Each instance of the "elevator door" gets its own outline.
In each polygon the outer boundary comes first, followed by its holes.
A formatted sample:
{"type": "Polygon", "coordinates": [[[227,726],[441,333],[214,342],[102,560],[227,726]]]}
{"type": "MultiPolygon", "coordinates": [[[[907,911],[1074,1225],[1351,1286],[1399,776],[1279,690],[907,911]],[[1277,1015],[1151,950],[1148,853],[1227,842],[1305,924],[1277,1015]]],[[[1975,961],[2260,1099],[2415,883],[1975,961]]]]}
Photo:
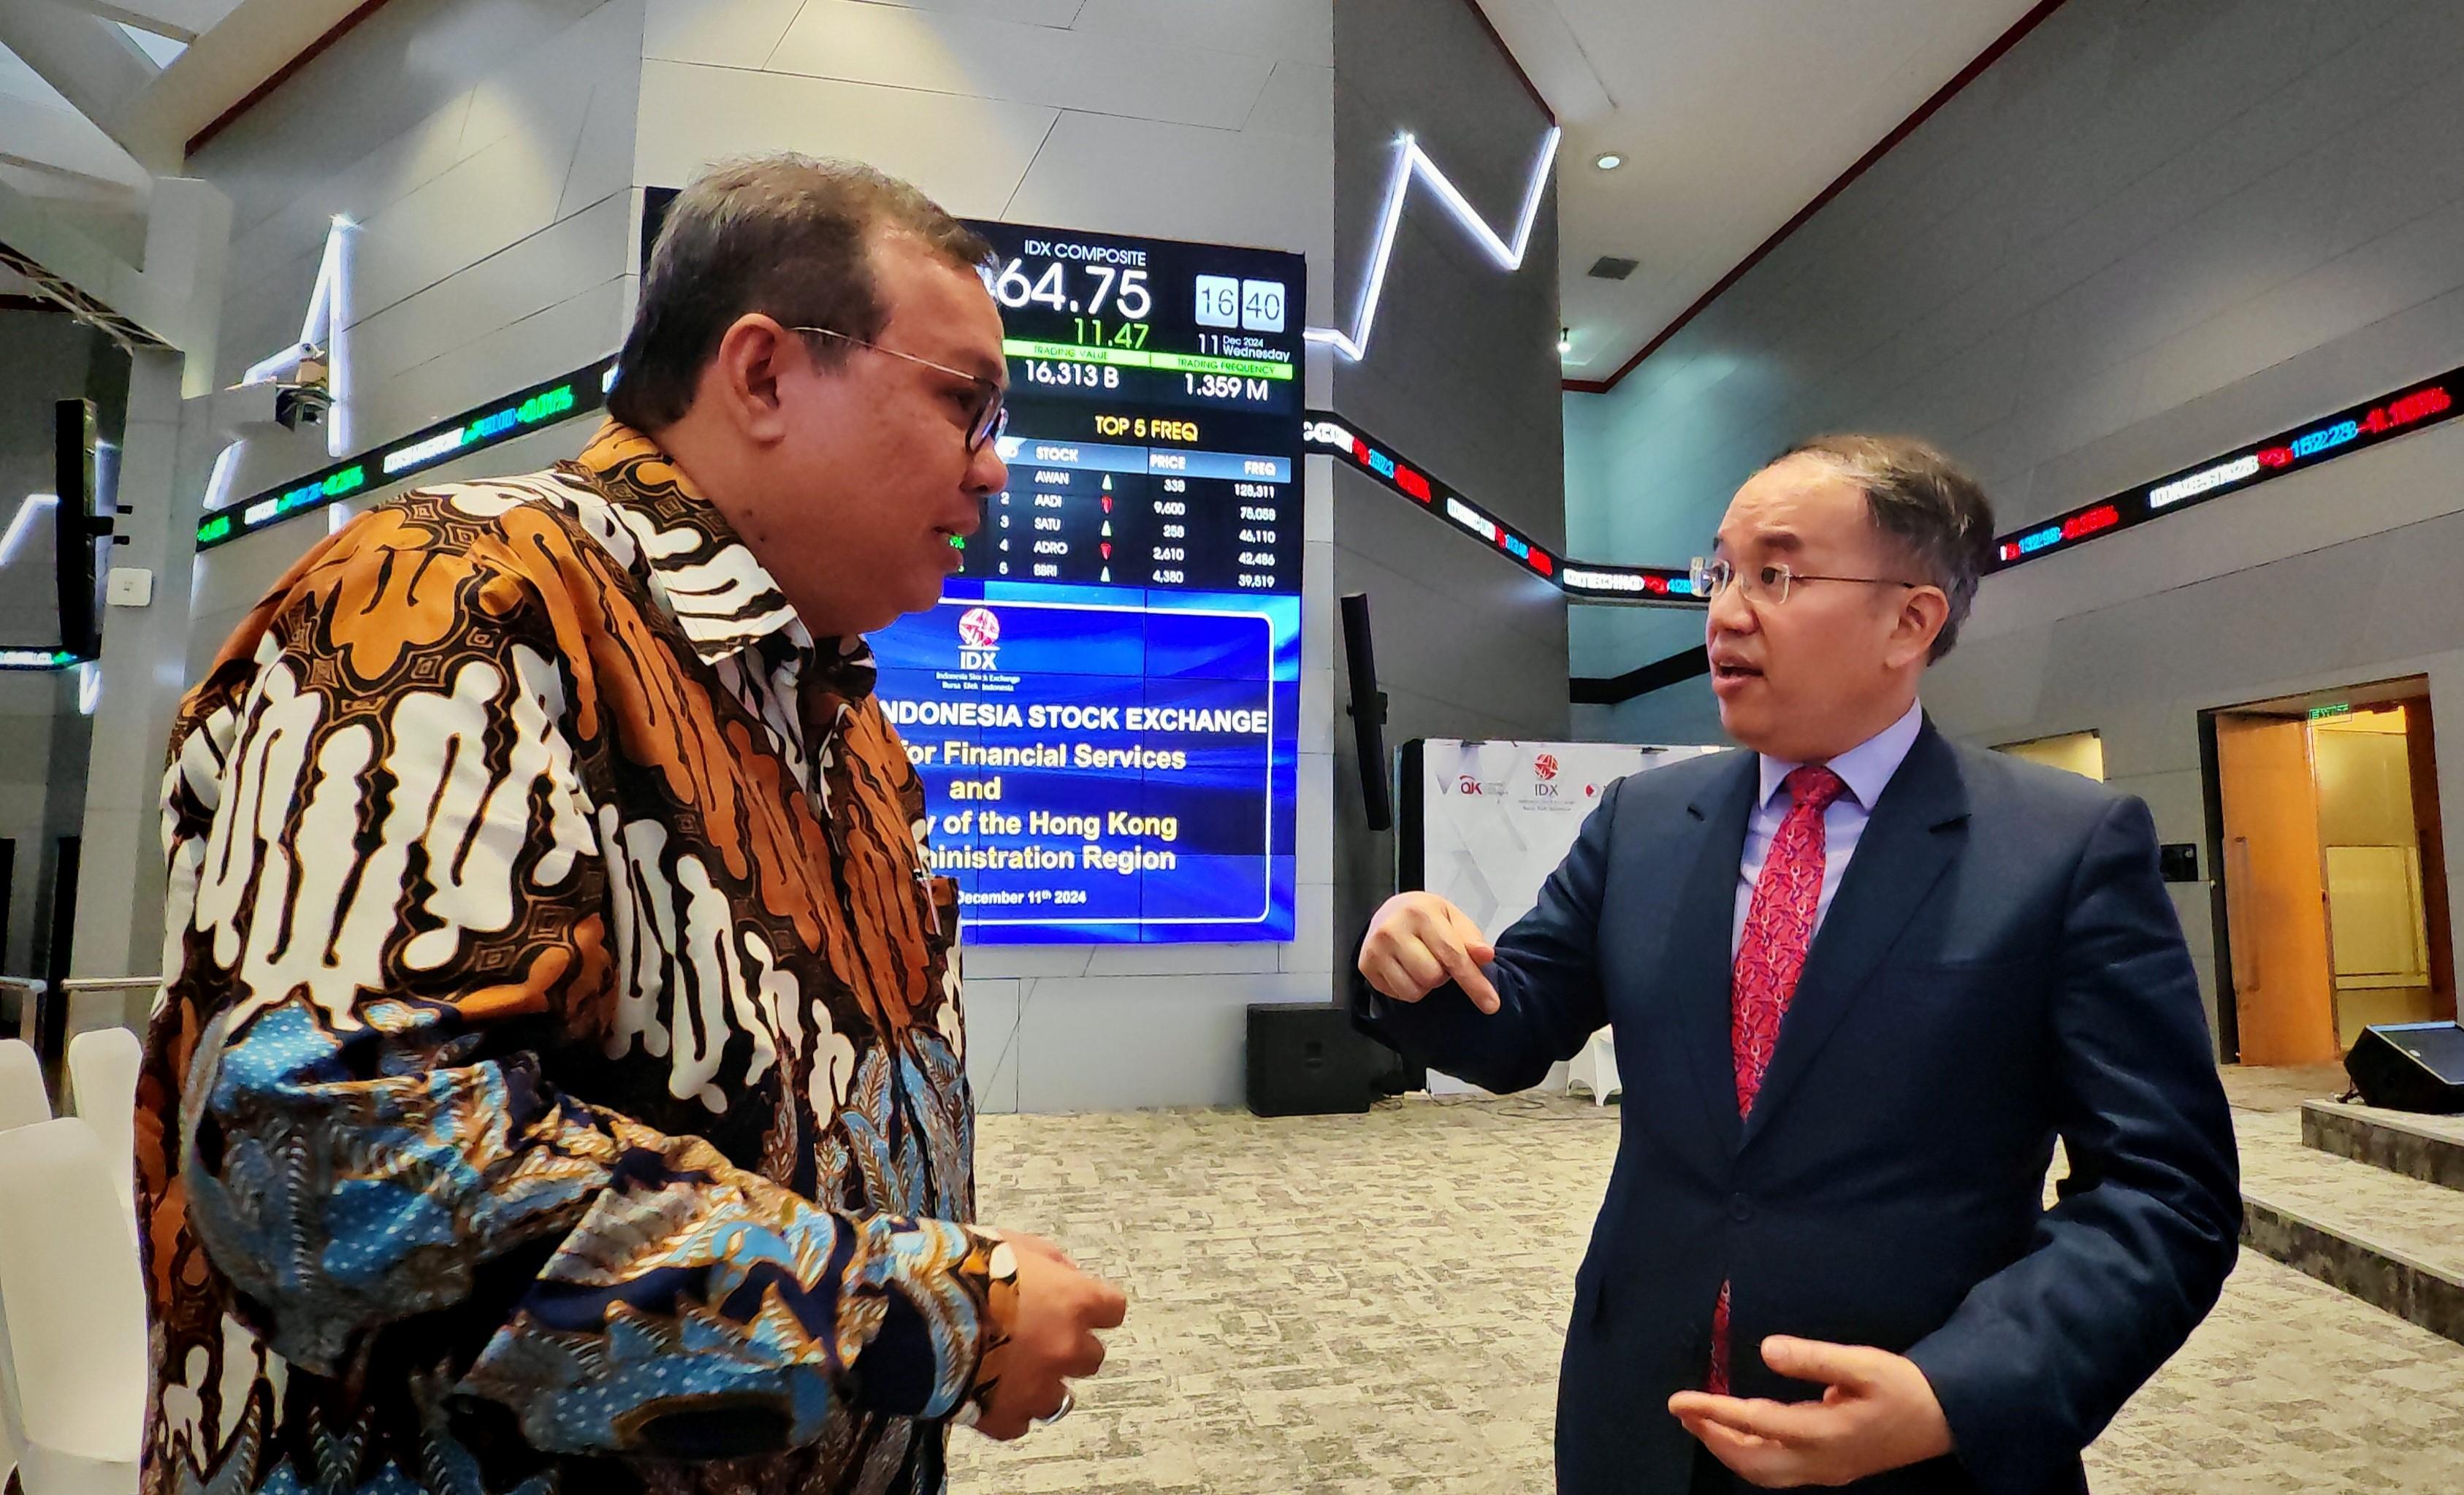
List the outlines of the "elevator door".
{"type": "Polygon", "coordinates": [[[2216,718],[2217,760],[2224,824],[2224,877],[2241,1063],[2261,1066],[2329,1063],[2341,1053],[2337,1040],[2317,794],[2305,720],[2223,714],[2216,718]]]}

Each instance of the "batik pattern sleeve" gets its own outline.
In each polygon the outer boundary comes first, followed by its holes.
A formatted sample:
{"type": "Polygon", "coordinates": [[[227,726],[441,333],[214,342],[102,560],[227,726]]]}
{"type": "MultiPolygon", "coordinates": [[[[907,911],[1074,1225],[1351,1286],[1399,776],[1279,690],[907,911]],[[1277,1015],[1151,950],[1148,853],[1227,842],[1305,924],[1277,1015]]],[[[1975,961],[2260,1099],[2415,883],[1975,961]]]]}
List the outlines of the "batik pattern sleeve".
{"type": "MultiPolygon", "coordinates": [[[[606,728],[573,661],[589,620],[515,541],[444,546],[407,518],[380,513],[311,556],[269,601],[252,657],[190,699],[165,790],[177,928],[167,1002],[199,1020],[182,1091],[179,1165],[187,1225],[277,1353],[312,1374],[348,1377],[387,1331],[414,1319],[464,1348],[452,1396],[497,1409],[547,1453],[728,1457],[811,1443],[837,1410],[944,1418],[987,1391],[979,1373],[1010,1321],[1015,1267],[998,1239],[949,1220],[828,1210],[730,1160],[702,1137],[666,1132],[552,1084],[542,1054],[609,1048],[622,966],[692,964],[700,946],[742,949],[733,929],[695,927],[708,899],[650,920],[607,912],[642,891],[643,846],[614,857],[576,745],[606,728]],[[673,936],[665,950],[624,949],[648,926],[673,936]]],[[[736,1023],[759,1027],[766,987],[757,978],[726,987],[736,1023]]],[[[681,1022],[658,1045],[694,1043],[681,1022]]]]}

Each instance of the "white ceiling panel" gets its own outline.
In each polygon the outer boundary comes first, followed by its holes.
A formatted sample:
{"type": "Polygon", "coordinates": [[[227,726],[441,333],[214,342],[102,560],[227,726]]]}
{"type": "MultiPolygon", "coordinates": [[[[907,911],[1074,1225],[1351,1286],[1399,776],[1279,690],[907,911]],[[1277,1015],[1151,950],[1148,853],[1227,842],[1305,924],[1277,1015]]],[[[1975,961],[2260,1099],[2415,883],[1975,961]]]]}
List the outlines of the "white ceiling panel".
{"type": "Polygon", "coordinates": [[[808,0],[767,63],[768,70],[965,97],[999,99],[1234,130],[1245,123],[1274,65],[1270,58],[1171,46],[1097,32],[1076,32],[953,13],[923,15],[903,7],[837,0],[808,0]]]}
{"type": "Polygon", "coordinates": [[[1563,362],[1569,379],[1606,379],[2028,12],[2034,0],[1477,0],[1566,128],[1558,188],[1562,302],[1574,345],[1563,362]],[[1602,255],[1637,259],[1639,267],[1623,282],[1592,278],[1586,272],[1602,255]],[[1615,171],[1593,165],[1606,151],[1624,158],[1615,171]]]}
{"type": "Polygon", "coordinates": [[[65,4],[150,33],[183,43],[190,42],[228,15],[241,0],[59,0],[65,4]]]}

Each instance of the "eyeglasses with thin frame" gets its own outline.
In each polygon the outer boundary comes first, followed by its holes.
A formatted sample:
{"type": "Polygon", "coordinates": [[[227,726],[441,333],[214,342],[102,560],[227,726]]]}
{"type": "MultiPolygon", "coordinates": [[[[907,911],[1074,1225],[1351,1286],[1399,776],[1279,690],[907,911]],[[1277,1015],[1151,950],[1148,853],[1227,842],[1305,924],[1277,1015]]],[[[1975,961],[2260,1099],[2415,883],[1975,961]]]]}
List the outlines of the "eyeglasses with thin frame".
{"type": "Polygon", "coordinates": [[[1890,585],[1914,589],[1929,583],[1884,578],[1854,577],[1796,573],[1786,563],[1771,563],[1752,568],[1750,581],[1741,577],[1736,567],[1728,561],[1697,557],[1691,562],[1692,595],[1708,603],[1734,586],[1741,586],[1747,600],[1768,600],[1774,605],[1785,605],[1794,583],[1830,582],[1846,583],[1890,585]]]}
{"type": "Polygon", "coordinates": [[[834,330],[809,326],[799,326],[789,329],[799,333],[828,338],[938,371],[968,383],[974,391],[969,411],[965,448],[972,455],[1005,429],[1008,416],[1003,386],[993,380],[834,330]]]}

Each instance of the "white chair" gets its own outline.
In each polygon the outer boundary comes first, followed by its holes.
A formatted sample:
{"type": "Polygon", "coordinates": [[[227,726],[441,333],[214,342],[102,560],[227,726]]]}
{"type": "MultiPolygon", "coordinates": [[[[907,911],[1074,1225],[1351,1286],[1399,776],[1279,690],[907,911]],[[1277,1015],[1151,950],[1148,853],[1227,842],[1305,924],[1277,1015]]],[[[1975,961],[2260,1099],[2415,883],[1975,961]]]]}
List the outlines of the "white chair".
{"type": "Polygon", "coordinates": [[[32,1045],[20,1039],[0,1039],[0,1132],[52,1120],[52,1110],[37,1056],[32,1045]]]}
{"type": "MultiPolygon", "coordinates": [[[[36,1053],[30,1044],[20,1039],[0,1039],[0,1132],[51,1120],[51,1108],[36,1053]]],[[[17,1463],[18,1447],[8,1407],[0,1403],[0,1487],[4,1487],[17,1463]]],[[[6,1346],[5,1324],[0,1324],[0,1346],[6,1346]]]]}
{"type": "MultiPolygon", "coordinates": [[[[18,1465],[20,1452],[14,1428],[14,1413],[6,1405],[7,1396],[0,1392],[0,1491],[8,1488],[18,1465]]],[[[5,1326],[0,1326],[0,1347],[6,1347],[5,1326]]]]}
{"type": "Polygon", "coordinates": [[[1596,1106],[1605,1106],[1609,1098],[1621,1090],[1612,1029],[1602,1028],[1594,1034],[1583,1048],[1569,1064],[1569,1090],[1579,1085],[1589,1091],[1596,1106]]]}
{"type": "Polygon", "coordinates": [[[101,1142],[118,1194],[134,1228],[133,1166],[134,1097],[143,1048],[137,1035],[126,1027],[110,1027],[77,1033],[67,1045],[68,1097],[75,1114],[92,1127],[101,1142]]]}
{"type": "Polygon", "coordinates": [[[66,1117],[0,1133],[0,1418],[18,1445],[18,1470],[27,1495],[133,1495],[137,1489],[147,1376],[145,1306],[135,1242],[111,1180],[103,1145],[86,1121],[66,1117]]]}
{"type": "Polygon", "coordinates": [[[84,1032],[118,1027],[131,1028],[142,1035],[149,1024],[151,1010],[164,983],[158,976],[71,978],[59,983],[64,1005],[65,1032],[72,1038],[84,1032]]]}

